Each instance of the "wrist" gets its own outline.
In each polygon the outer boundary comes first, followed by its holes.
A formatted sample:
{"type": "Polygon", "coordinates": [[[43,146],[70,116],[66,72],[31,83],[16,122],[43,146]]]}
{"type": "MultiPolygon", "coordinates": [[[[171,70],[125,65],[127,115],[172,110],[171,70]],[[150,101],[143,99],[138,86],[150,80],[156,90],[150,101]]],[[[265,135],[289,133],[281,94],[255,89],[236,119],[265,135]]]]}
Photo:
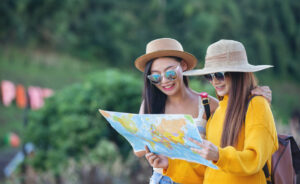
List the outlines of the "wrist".
{"type": "Polygon", "coordinates": [[[168,162],[165,167],[163,169],[167,170],[169,166],[168,162]]]}
{"type": "Polygon", "coordinates": [[[218,162],[219,158],[219,149],[220,148],[216,147],[216,150],[214,159],[212,161],[214,162],[218,162]]]}

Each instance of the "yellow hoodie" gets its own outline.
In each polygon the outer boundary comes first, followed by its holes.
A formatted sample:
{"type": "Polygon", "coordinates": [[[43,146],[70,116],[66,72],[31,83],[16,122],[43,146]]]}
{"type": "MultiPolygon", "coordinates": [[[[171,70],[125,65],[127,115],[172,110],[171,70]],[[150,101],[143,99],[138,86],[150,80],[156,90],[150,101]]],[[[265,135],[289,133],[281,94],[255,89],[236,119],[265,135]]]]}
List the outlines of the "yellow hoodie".
{"type": "Polygon", "coordinates": [[[245,123],[241,131],[237,145],[236,147],[228,146],[220,149],[220,142],[223,130],[223,123],[225,118],[228,100],[228,96],[224,96],[223,100],[219,102],[219,106],[216,110],[213,116],[209,121],[206,128],[207,140],[219,147],[219,160],[215,164],[220,168],[217,170],[207,167],[204,174],[204,181],[201,173],[195,165],[185,161],[169,159],[169,166],[167,170],[164,170],[164,174],[171,177],[173,181],[188,184],[200,183],[209,184],[219,183],[226,184],[241,184],[239,183],[248,184],[266,184],[266,179],[262,169],[267,160],[269,168],[271,163],[271,156],[278,148],[277,134],[274,121],[273,116],[268,103],[263,97],[258,96],[253,98],[250,102],[246,116],[245,123]],[[180,174],[188,171],[190,175],[186,175],[186,178],[179,178],[180,174]]]}

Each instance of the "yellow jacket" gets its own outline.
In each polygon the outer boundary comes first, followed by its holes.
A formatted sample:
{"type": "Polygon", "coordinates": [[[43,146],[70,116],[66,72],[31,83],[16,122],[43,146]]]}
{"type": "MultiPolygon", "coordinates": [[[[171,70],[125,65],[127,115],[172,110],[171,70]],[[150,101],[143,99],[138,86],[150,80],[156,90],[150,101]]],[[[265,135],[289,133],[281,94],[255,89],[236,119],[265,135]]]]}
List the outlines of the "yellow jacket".
{"type": "Polygon", "coordinates": [[[220,168],[217,170],[207,167],[204,174],[204,179],[197,167],[193,164],[190,164],[185,161],[169,159],[169,166],[167,170],[164,170],[164,174],[170,176],[176,182],[187,184],[201,183],[208,184],[218,183],[227,184],[241,184],[239,183],[248,184],[266,184],[266,179],[262,169],[267,160],[269,168],[271,163],[271,156],[278,148],[277,134],[274,121],[273,116],[268,103],[263,97],[258,96],[253,98],[250,102],[246,116],[245,123],[241,131],[237,145],[236,147],[228,146],[220,149],[220,142],[223,129],[223,123],[225,118],[228,100],[228,96],[225,96],[223,100],[219,102],[219,106],[216,110],[213,116],[209,121],[206,128],[207,140],[219,147],[219,156],[219,160],[215,164],[220,168]],[[179,178],[180,174],[188,171],[189,175],[186,175],[186,178],[179,178]]]}

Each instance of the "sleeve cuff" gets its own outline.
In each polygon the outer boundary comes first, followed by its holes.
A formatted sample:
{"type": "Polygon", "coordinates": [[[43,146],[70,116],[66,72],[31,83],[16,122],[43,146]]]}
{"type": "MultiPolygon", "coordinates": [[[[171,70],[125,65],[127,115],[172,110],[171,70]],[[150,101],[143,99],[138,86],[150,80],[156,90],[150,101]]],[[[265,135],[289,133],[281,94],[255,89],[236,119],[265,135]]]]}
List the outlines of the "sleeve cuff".
{"type": "Polygon", "coordinates": [[[174,171],[173,172],[174,168],[174,165],[176,165],[175,162],[177,162],[173,159],[168,158],[168,168],[167,169],[163,169],[163,175],[168,175],[173,173],[174,171]]]}
{"type": "Polygon", "coordinates": [[[232,147],[228,146],[224,148],[220,148],[219,146],[219,160],[217,161],[213,161],[214,164],[220,168],[221,168],[225,167],[223,166],[226,165],[229,160],[228,155],[230,155],[230,150],[231,148],[232,147]]]}

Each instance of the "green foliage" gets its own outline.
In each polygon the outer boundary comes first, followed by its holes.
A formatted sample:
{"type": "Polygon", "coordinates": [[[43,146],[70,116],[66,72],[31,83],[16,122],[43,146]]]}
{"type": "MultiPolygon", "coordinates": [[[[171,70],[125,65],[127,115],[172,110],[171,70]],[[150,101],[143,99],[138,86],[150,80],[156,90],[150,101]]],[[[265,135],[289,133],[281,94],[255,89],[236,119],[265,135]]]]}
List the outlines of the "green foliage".
{"type": "Polygon", "coordinates": [[[34,161],[36,167],[45,170],[50,169],[59,172],[70,157],[79,161],[83,155],[87,155],[98,146],[99,149],[107,149],[102,151],[96,152],[100,159],[108,159],[104,156],[114,156],[109,152],[114,152],[114,148],[110,149],[111,145],[102,143],[99,148],[99,141],[104,138],[111,141],[115,142],[123,156],[126,156],[131,149],[128,143],[115,131],[111,128],[98,111],[99,108],[107,110],[127,112],[138,112],[140,104],[140,98],[142,88],[141,81],[134,76],[117,70],[105,70],[107,71],[92,74],[87,77],[87,81],[81,84],[76,84],[66,88],[47,100],[45,107],[38,111],[31,113],[27,130],[26,137],[27,141],[31,141],[37,146],[37,150],[34,161]]]}
{"type": "Polygon", "coordinates": [[[142,54],[147,42],[158,37],[173,37],[182,42],[185,49],[200,59],[204,58],[205,51],[208,45],[222,38],[239,40],[245,44],[250,62],[257,64],[272,64],[276,66],[272,73],[279,77],[293,76],[299,80],[299,61],[300,57],[299,53],[300,45],[299,19],[300,5],[299,1],[291,0],[282,1],[278,0],[230,0],[226,1],[218,0],[208,1],[200,0],[168,0],[164,1],[158,0],[143,1],[137,0],[126,1],[110,0],[45,0],[41,1],[29,0],[21,1],[0,1],[0,40],[4,43],[14,43],[26,46],[33,45],[40,47],[54,48],[60,51],[69,52],[84,59],[95,60],[99,59],[114,66],[126,66],[132,63],[132,60],[142,54]]]}
{"type": "Polygon", "coordinates": [[[189,87],[195,91],[200,93],[201,92],[206,92],[210,95],[215,97],[215,91],[212,85],[210,85],[208,81],[205,80],[201,77],[202,78],[198,77],[192,77],[194,78],[190,78],[189,83],[189,87]]]}

